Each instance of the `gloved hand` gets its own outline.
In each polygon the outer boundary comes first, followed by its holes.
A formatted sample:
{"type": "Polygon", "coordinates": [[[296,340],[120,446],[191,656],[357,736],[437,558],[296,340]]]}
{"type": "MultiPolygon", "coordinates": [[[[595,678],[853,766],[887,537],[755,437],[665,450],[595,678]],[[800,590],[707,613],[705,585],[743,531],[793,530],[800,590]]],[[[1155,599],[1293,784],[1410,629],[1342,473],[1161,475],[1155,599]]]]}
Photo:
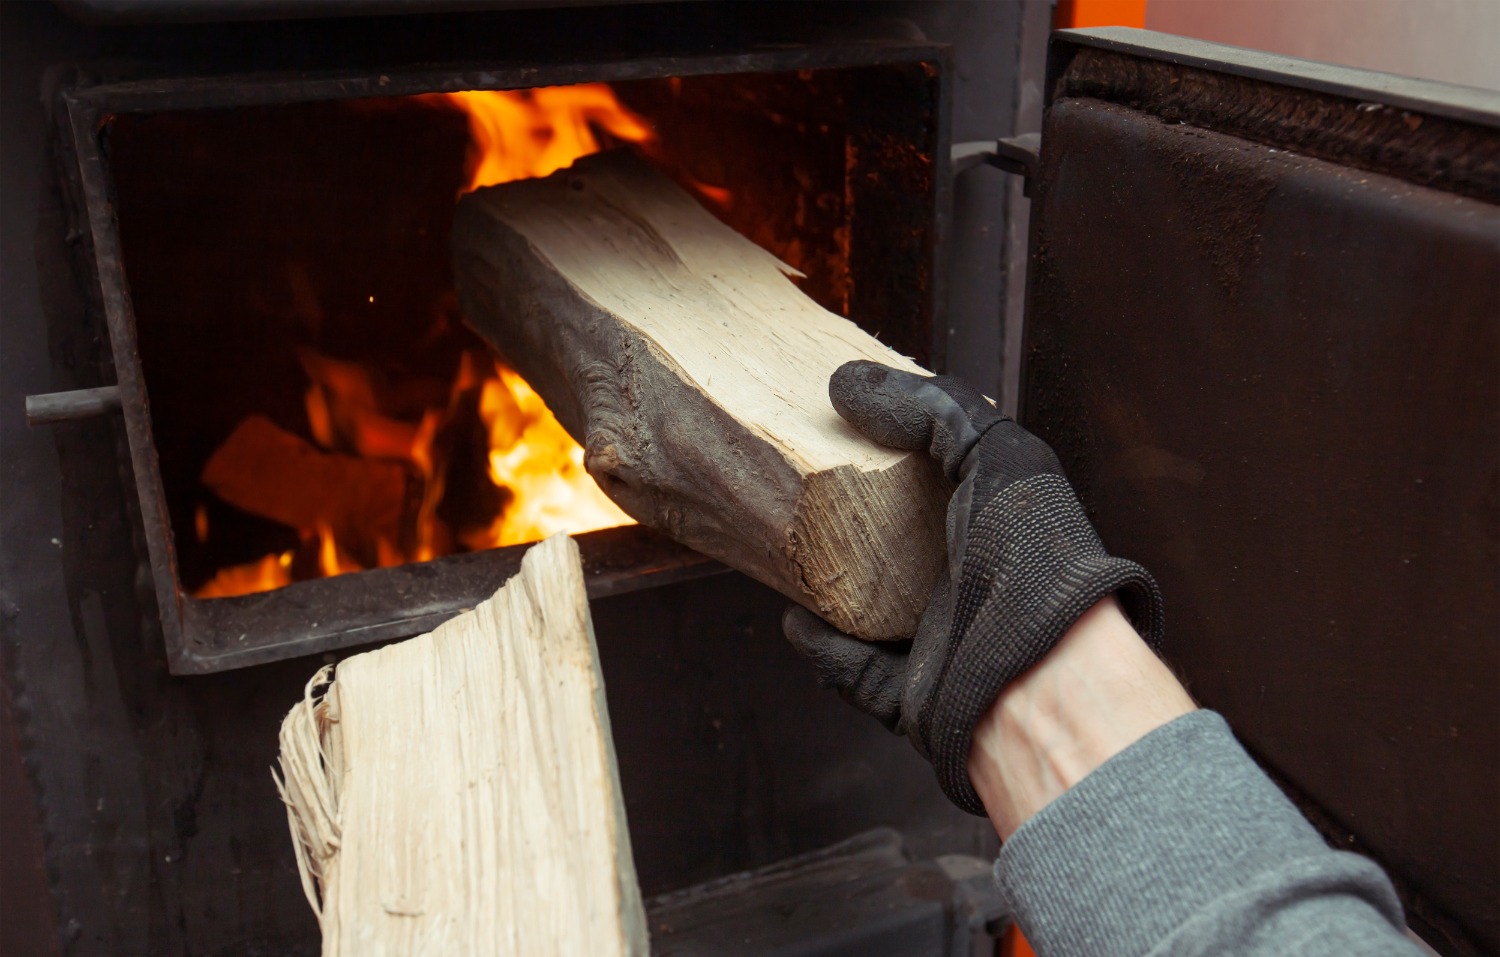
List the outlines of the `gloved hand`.
{"type": "Polygon", "coordinates": [[[1140,635],[1156,650],[1162,634],[1162,602],[1156,583],[1141,565],[1107,555],[1049,446],[1003,415],[966,383],[948,376],[923,377],[860,359],[840,366],[829,382],[834,409],[861,433],[881,444],[907,450],[926,449],[958,486],[948,508],[948,562],[910,643],[868,643],[839,632],[805,609],[794,606],[784,616],[783,627],[792,644],[815,665],[821,683],[910,741],[933,764],[944,793],[960,808],[980,816],[986,812],[967,775],[967,761],[974,727],[1005,686],[1044,657],[1081,615],[1101,599],[1115,592],[1140,635]]]}

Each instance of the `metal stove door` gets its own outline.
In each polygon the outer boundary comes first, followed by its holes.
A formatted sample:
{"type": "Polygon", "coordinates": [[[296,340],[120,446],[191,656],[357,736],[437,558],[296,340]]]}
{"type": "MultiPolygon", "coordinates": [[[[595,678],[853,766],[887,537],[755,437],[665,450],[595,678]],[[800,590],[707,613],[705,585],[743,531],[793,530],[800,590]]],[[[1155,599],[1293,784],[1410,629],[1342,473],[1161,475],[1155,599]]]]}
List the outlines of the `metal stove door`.
{"type": "Polygon", "coordinates": [[[1457,954],[1500,947],[1500,433],[1500,95],[1277,57],[1139,30],[1060,31],[1051,42],[1042,147],[1028,186],[1033,196],[1021,420],[1056,447],[1110,550],[1142,562],[1158,576],[1168,602],[1168,657],[1200,702],[1223,713],[1244,741],[1336,843],[1371,854],[1397,879],[1413,925],[1434,945],[1457,954]]]}

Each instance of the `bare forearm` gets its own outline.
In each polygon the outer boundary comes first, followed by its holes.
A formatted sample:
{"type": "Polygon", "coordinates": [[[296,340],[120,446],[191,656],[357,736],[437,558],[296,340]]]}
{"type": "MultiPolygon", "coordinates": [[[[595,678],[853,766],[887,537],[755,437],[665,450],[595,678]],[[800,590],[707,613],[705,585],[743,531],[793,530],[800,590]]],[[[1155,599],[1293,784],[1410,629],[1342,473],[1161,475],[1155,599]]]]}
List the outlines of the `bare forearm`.
{"type": "Polygon", "coordinates": [[[975,729],[968,764],[971,780],[1002,839],[1083,777],[1147,733],[1196,708],[1184,688],[1138,636],[1113,598],[1106,598],[1081,617],[1043,661],[1005,688],[975,729]]]}

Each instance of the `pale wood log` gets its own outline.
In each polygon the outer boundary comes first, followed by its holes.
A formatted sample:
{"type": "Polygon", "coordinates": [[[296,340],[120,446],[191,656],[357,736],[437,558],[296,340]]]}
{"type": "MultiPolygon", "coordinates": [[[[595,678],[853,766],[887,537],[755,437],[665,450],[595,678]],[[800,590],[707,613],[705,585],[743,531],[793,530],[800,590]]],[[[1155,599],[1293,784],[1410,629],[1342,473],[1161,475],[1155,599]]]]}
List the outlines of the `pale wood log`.
{"type": "Polygon", "coordinates": [[[943,563],[945,505],[952,490],[924,454],[892,451],[861,438],[834,412],[827,394],[828,377],[845,361],[862,357],[920,373],[920,367],[810,300],[787,277],[794,271],[714,218],[684,191],[628,152],[594,155],[555,175],[476,191],[460,201],[454,228],[455,267],[465,318],[529,381],[586,451],[586,468],[629,515],[780,590],[842,629],[871,640],[910,637],[943,563]]]}
{"type": "Polygon", "coordinates": [[[325,668],[310,682],[305,700],[288,715],[281,732],[281,780],[306,891],[322,925],[324,957],[439,954],[446,956],[560,954],[646,957],[648,948],[644,913],[634,867],[577,545],[563,534],[530,548],[516,575],[494,597],[421,637],[349,658],[338,665],[331,685],[325,668]]]}

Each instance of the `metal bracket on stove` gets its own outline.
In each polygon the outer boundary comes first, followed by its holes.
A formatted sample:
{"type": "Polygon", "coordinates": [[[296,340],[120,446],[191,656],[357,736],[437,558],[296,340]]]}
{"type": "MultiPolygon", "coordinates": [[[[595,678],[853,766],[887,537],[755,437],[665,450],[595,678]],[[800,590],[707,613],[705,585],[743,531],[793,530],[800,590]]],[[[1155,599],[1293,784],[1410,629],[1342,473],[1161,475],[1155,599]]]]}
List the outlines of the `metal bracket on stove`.
{"type": "Polygon", "coordinates": [[[1039,164],[1041,139],[1040,133],[1027,133],[1013,137],[990,141],[971,141],[953,144],[951,151],[951,167],[955,175],[982,165],[986,165],[1020,176],[1025,180],[1024,195],[1030,197],[1035,172],[1039,164]]]}

